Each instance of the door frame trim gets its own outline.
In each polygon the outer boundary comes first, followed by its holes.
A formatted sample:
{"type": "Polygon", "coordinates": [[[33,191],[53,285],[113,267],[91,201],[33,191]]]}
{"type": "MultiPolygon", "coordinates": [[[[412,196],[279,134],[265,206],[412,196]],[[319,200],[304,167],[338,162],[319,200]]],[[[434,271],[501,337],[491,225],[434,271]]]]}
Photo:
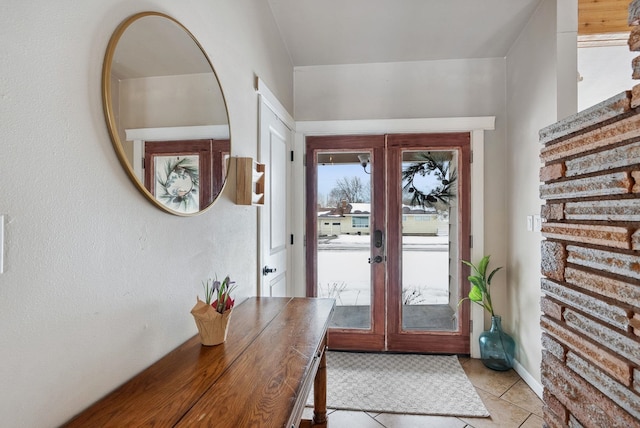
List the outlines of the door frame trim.
{"type": "MultiPolygon", "coordinates": [[[[495,116],[479,116],[477,117],[427,118],[366,120],[302,121],[295,122],[294,150],[301,155],[294,157],[292,176],[300,179],[291,181],[292,209],[292,232],[296,236],[305,237],[305,222],[306,216],[305,199],[305,140],[306,136],[325,135],[373,134],[424,133],[451,132],[470,132],[473,161],[471,165],[471,181],[477,183],[484,183],[484,131],[495,130],[495,116]]],[[[471,260],[481,259],[484,254],[484,187],[471,189],[471,230],[474,245],[471,249],[471,260]]],[[[292,266],[297,266],[292,276],[293,292],[295,296],[306,296],[306,270],[305,251],[294,251],[292,255],[292,266]]],[[[479,358],[478,336],[484,331],[484,313],[482,308],[472,304],[470,317],[473,322],[471,330],[471,357],[479,358]]]]}
{"type": "Polygon", "coordinates": [[[295,131],[296,127],[296,123],[285,107],[281,103],[275,95],[268,87],[263,80],[256,76],[255,87],[256,92],[260,97],[262,102],[263,102],[277,115],[279,119],[283,121],[288,128],[295,131]]]}
{"type": "MultiPolygon", "coordinates": [[[[261,145],[261,130],[263,118],[260,112],[264,108],[268,108],[285,126],[289,135],[287,151],[292,151],[295,146],[295,139],[296,123],[287,110],[265,83],[263,80],[256,76],[255,81],[255,89],[257,96],[257,112],[258,116],[257,131],[257,143],[256,148],[258,161],[261,161],[260,157],[261,145]]],[[[261,214],[258,210],[256,225],[257,232],[256,247],[256,261],[257,265],[256,274],[256,295],[261,295],[263,287],[263,278],[261,267],[264,266],[261,244],[262,234],[267,233],[261,229],[261,214]]],[[[286,162],[287,168],[286,174],[287,188],[283,190],[286,192],[286,206],[287,215],[291,220],[295,214],[294,209],[295,203],[292,192],[293,188],[294,166],[292,162],[286,162]]],[[[294,283],[296,276],[292,263],[293,243],[287,243],[287,268],[286,277],[287,295],[292,296],[295,294],[295,287],[294,283]]],[[[293,236],[294,228],[288,224],[286,234],[293,236]]]]}

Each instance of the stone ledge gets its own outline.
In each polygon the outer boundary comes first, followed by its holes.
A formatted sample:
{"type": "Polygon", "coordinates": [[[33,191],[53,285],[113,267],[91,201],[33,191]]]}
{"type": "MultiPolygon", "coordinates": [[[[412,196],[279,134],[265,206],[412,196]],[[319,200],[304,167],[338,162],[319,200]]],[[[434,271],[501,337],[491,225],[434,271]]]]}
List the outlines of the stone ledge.
{"type": "Polygon", "coordinates": [[[576,157],[592,151],[601,151],[615,145],[619,145],[628,140],[637,141],[640,137],[640,115],[631,115],[603,125],[600,127],[586,131],[582,133],[573,134],[566,139],[556,140],[551,144],[545,145],[540,152],[540,158],[543,163],[546,164],[568,158],[576,157]]]}
{"type": "Polygon", "coordinates": [[[543,428],[567,428],[568,426],[566,422],[561,419],[558,415],[556,415],[550,407],[544,404],[543,409],[543,413],[544,423],[543,428]]]}
{"type": "MultiPolygon", "coordinates": [[[[613,353],[627,359],[636,365],[640,365],[640,356],[637,351],[640,346],[636,336],[632,338],[601,323],[571,309],[565,309],[563,316],[568,327],[591,339],[592,341],[603,345],[613,353]]],[[[626,386],[631,384],[625,382],[626,386]]]]}
{"type": "MultiPolygon", "coordinates": [[[[543,278],[541,281],[541,289],[545,294],[566,305],[580,310],[604,322],[620,329],[625,330],[629,327],[629,318],[626,309],[591,296],[553,281],[543,278]]],[[[548,315],[553,317],[553,313],[548,315]]]]}
{"type": "Polygon", "coordinates": [[[589,108],[566,118],[542,129],[539,133],[541,144],[545,144],[551,141],[567,136],[572,133],[580,131],[592,126],[606,121],[631,110],[630,104],[631,96],[630,91],[625,91],[589,108]]]}
{"type": "Polygon", "coordinates": [[[594,427],[632,427],[637,425],[635,418],[598,390],[560,362],[553,356],[543,353],[542,364],[542,383],[571,413],[577,419],[585,426],[594,427]]]}
{"type": "Polygon", "coordinates": [[[562,420],[566,425],[566,421],[568,421],[569,414],[565,406],[554,396],[549,392],[546,388],[543,392],[543,398],[545,403],[550,410],[562,420]]]}
{"type": "Polygon", "coordinates": [[[547,238],[565,241],[582,243],[622,249],[631,249],[631,236],[632,232],[629,228],[620,226],[578,224],[545,222],[542,226],[542,236],[547,238]]]}
{"type": "MultiPolygon", "coordinates": [[[[584,202],[568,202],[562,206],[565,220],[577,220],[631,222],[640,222],[640,199],[613,199],[611,200],[600,200],[584,202]]],[[[552,207],[556,209],[554,211],[551,206],[545,212],[549,211],[549,220],[564,219],[559,214],[560,207],[552,207]]]]}
{"type": "Polygon", "coordinates": [[[629,278],[640,279],[640,255],[633,255],[583,247],[569,244],[566,248],[568,257],[566,261],[592,269],[611,273],[629,278]]]}
{"type": "Polygon", "coordinates": [[[563,345],[558,341],[556,339],[545,333],[542,333],[542,338],[541,343],[542,341],[543,348],[553,355],[561,361],[565,361],[566,351],[563,345]]]}
{"type": "Polygon", "coordinates": [[[634,308],[640,306],[640,287],[637,282],[631,279],[627,281],[612,278],[601,274],[601,272],[593,273],[571,267],[567,267],[565,271],[565,281],[570,284],[581,289],[597,294],[621,303],[631,304],[634,308]]]}
{"type": "Polygon", "coordinates": [[[629,173],[625,171],[612,173],[589,177],[567,180],[559,182],[554,182],[541,185],[539,191],[541,199],[552,201],[556,200],[575,199],[590,197],[610,197],[614,195],[624,195],[632,193],[635,180],[629,173]]]}
{"type": "Polygon", "coordinates": [[[631,385],[632,381],[632,376],[626,360],[612,353],[608,350],[603,348],[598,344],[586,339],[581,335],[568,328],[564,323],[560,323],[545,316],[541,317],[541,326],[544,331],[573,351],[577,352],[624,385],[631,385]]]}
{"type": "Polygon", "coordinates": [[[640,141],[634,143],[595,153],[566,161],[566,169],[562,171],[567,177],[610,170],[618,168],[629,167],[635,164],[640,164],[640,141]]]}
{"type": "Polygon", "coordinates": [[[617,403],[634,417],[640,419],[640,397],[629,389],[609,377],[600,370],[574,353],[567,354],[567,366],[584,379],[593,385],[604,394],[613,401],[617,403]]]}

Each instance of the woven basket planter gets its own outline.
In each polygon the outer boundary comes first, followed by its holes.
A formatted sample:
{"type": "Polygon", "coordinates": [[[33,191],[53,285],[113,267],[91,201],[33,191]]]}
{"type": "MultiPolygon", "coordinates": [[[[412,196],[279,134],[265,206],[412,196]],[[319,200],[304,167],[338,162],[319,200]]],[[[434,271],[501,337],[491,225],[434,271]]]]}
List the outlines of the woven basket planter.
{"type": "Polygon", "coordinates": [[[233,309],[226,310],[222,315],[212,307],[199,299],[191,311],[196,323],[202,345],[209,346],[217,345],[225,342],[227,335],[229,320],[233,309]]]}

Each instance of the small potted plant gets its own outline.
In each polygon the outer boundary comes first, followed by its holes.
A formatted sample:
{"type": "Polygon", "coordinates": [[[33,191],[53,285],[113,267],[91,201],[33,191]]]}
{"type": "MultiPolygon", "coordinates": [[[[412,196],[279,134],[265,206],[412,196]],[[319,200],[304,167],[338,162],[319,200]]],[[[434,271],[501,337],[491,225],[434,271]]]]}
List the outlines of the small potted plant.
{"type": "Polygon", "coordinates": [[[465,300],[469,300],[483,307],[491,316],[491,325],[490,330],[482,332],[479,339],[481,359],[485,366],[495,370],[503,371],[512,368],[515,349],[515,343],[512,337],[503,331],[501,324],[501,316],[495,314],[491,297],[491,281],[494,276],[502,267],[498,267],[487,274],[490,259],[489,255],[483,257],[477,265],[467,261],[462,260],[462,262],[472,268],[473,272],[468,278],[471,284],[471,288],[467,297],[463,298],[460,303],[465,300]]]}
{"type": "Polygon", "coordinates": [[[196,304],[191,311],[197,325],[201,342],[203,345],[210,346],[222,343],[226,340],[228,325],[234,304],[234,300],[231,296],[231,292],[236,288],[235,282],[227,275],[222,282],[217,280],[213,281],[210,279],[203,283],[205,298],[204,302],[198,298],[196,304]]]}

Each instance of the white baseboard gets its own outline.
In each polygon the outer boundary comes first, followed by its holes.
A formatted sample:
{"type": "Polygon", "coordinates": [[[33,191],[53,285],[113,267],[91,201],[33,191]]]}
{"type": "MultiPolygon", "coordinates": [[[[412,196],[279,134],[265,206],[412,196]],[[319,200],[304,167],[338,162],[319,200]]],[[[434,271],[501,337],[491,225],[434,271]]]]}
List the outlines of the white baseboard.
{"type": "Polygon", "coordinates": [[[543,393],[543,386],[521,365],[518,361],[514,359],[513,366],[514,369],[540,399],[542,399],[543,393]]]}

